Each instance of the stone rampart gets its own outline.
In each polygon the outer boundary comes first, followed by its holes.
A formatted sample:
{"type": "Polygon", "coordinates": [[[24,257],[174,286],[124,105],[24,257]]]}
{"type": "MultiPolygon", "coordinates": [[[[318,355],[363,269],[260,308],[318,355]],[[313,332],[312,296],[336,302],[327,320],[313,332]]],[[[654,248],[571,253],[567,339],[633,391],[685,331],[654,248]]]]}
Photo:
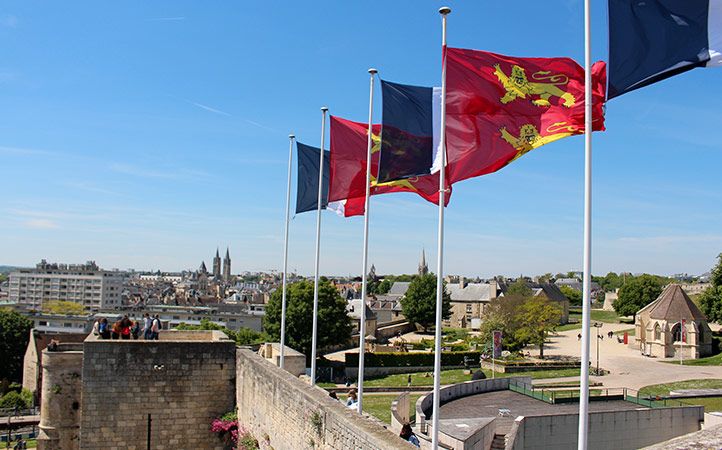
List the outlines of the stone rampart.
{"type": "Polygon", "coordinates": [[[43,393],[41,407],[41,415],[39,427],[38,450],[75,450],[79,448],[79,441],[81,406],[81,378],[83,353],[80,348],[67,346],[61,344],[56,351],[43,350],[42,385],[43,393]]]}
{"type": "Polygon", "coordinates": [[[237,398],[239,423],[250,431],[259,441],[262,448],[272,448],[276,450],[292,450],[308,448],[350,450],[399,449],[410,449],[414,447],[382,426],[381,422],[369,417],[361,417],[354,411],[347,408],[340,402],[329,397],[323,389],[311,386],[287,372],[280,369],[248,349],[237,350],[237,398]]]}
{"type": "Polygon", "coordinates": [[[160,341],[130,340],[101,340],[92,335],[84,342],[82,383],[83,387],[80,450],[145,449],[150,435],[150,448],[156,450],[187,448],[198,449],[222,449],[223,445],[217,436],[209,432],[212,419],[234,409],[235,403],[235,345],[222,332],[162,332],[160,341]]]}

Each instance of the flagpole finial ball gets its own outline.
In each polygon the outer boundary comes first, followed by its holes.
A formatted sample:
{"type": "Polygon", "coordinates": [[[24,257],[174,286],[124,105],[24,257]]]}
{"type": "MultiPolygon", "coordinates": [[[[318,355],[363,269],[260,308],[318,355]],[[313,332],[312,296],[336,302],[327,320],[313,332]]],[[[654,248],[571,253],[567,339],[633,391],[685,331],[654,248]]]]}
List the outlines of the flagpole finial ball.
{"type": "Polygon", "coordinates": [[[370,68],[369,70],[368,68],[368,72],[373,75],[374,74],[378,73],[378,70],[374,68],[370,68]]]}
{"type": "Polygon", "coordinates": [[[443,15],[447,15],[452,12],[450,7],[442,7],[439,9],[439,13],[443,15]]]}
{"type": "Polygon", "coordinates": [[[293,134],[289,134],[289,139],[294,139],[295,137],[295,135],[293,134]]]}
{"type": "Polygon", "coordinates": [[[321,106],[321,111],[325,113],[326,112],[328,111],[328,107],[324,106],[322,108],[321,106]]]}

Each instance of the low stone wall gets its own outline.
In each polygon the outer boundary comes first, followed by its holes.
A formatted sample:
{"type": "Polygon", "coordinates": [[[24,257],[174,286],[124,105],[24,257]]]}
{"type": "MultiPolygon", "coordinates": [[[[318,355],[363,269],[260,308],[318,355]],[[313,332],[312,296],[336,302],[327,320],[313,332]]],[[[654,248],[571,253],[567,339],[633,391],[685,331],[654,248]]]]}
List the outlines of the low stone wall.
{"type": "Polygon", "coordinates": [[[410,403],[409,392],[404,392],[397,397],[391,404],[391,429],[395,434],[399,434],[403,425],[410,422],[410,403]]]}
{"type": "Polygon", "coordinates": [[[375,336],[379,341],[384,341],[399,334],[399,333],[404,334],[411,332],[416,331],[416,325],[409,322],[404,320],[405,321],[397,321],[390,323],[382,324],[378,327],[376,331],[375,336]]]}
{"type": "Polygon", "coordinates": [[[311,386],[275,366],[249,350],[241,348],[237,352],[237,403],[239,424],[252,432],[264,449],[289,450],[308,448],[356,450],[361,449],[410,449],[414,447],[383,426],[380,422],[367,416],[362,417],[336,400],[329,397],[323,389],[311,386]]]}
{"type": "Polygon", "coordinates": [[[545,363],[525,365],[508,365],[497,362],[493,364],[490,361],[482,360],[481,365],[482,369],[492,370],[492,369],[499,373],[512,373],[536,371],[549,370],[555,370],[579,368],[581,367],[581,362],[555,363],[545,363]]]}
{"type": "MultiPolygon", "coordinates": [[[[704,408],[700,406],[679,407],[590,413],[588,445],[589,449],[633,450],[668,440],[689,433],[698,431],[704,415],[704,408]]],[[[551,416],[521,416],[517,418],[515,426],[516,432],[514,436],[510,436],[506,449],[511,450],[533,449],[538,450],[572,450],[577,448],[579,414],[562,414],[551,416]]]]}

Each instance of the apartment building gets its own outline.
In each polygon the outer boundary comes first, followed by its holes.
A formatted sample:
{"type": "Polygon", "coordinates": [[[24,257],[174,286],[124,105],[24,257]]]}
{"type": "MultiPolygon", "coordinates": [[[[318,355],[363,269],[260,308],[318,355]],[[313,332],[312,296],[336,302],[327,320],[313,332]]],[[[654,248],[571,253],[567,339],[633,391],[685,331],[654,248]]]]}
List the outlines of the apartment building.
{"type": "Polygon", "coordinates": [[[43,260],[33,269],[23,269],[11,273],[9,279],[9,302],[35,309],[40,309],[44,301],[58,300],[78,303],[91,310],[96,310],[121,306],[121,294],[126,273],[118,271],[108,271],[100,269],[94,261],[90,261],[85,264],[65,264],[49,263],[43,260]]]}

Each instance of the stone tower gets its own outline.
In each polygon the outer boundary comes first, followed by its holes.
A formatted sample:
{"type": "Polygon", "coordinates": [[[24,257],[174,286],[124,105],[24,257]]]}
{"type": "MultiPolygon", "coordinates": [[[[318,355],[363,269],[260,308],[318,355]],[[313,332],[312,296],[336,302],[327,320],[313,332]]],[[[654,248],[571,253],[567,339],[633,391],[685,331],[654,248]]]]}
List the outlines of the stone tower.
{"type": "Polygon", "coordinates": [[[425,259],[425,250],[422,249],[422,253],[418,268],[418,274],[421,276],[428,274],[428,266],[425,259]]]}
{"type": "Polygon", "coordinates": [[[226,281],[230,281],[231,275],[231,260],[228,247],[227,248],[227,249],[225,257],[223,261],[223,279],[226,281]]]}
{"type": "Polygon", "coordinates": [[[213,275],[216,279],[220,279],[221,275],[221,257],[220,259],[218,248],[215,255],[215,256],[213,260],[213,275]]]}

